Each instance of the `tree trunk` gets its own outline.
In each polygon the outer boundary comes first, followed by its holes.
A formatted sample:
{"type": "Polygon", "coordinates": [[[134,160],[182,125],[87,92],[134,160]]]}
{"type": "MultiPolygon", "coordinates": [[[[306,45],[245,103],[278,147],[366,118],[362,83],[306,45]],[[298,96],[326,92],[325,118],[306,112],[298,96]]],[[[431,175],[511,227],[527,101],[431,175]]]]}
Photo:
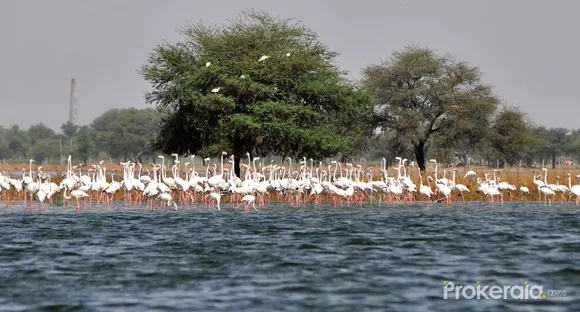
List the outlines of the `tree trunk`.
{"type": "Polygon", "coordinates": [[[425,142],[421,141],[414,145],[414,150],[417,163],[417,164],[421,171],[425,171],[426,166],[425,159],[425,153],[424,149],[425,145],[425,142]]]}
{"type": "Polygon", "coordinates": [[[556,153],[552,154],[552,169],[556,169],[556,154],[554,154],[556,153]]]}
{"type": "Polygon", "coordinates": [[[505,160],[501,159],[499,159],[498,162],[498,168],[505,168],[506,164],[505,160]]]}
{"type": "Polygon", "coordinates": [[[241,178],[241,165],[242,157],[244,152],[243,149],[243,145],[240,139],[236,138],[235,138],[233,143],[234,153],[234,161],[235,163],[234,170],[236,177],[241,178]]]}
{"type": "Polygon", "coordinates": [[[145,153],[145,151],[142,151],[138,153],[135,157],[135,162],[138,163],[142,164],[143,163],[142,158],[143,153],[145,153]]]}

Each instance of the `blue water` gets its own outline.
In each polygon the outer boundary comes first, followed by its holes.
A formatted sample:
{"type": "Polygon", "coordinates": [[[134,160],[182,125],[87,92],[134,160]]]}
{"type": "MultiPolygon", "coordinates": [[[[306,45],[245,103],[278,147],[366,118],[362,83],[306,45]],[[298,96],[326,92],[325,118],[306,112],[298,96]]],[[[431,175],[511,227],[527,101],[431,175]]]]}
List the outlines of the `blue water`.
{"type": "Polygon", "coordinates": [[[520,203],[491,206],[480,202],[466,205],[456,204],[452,207],[411,205],[355,208],[314,207],[298,208],[272,206],[257,213],[230,210],[214,211],[204,208],[189,208],[176,211],[152,211],[134,208],[91,208],[75,213],[73,208],[54,207],[32,212],[22,207],[0,207],[0,311],[7,311],[319,311],[580,311],[580,209],[572,205],[554,205],[550,207],[533,203],[520,203]],[[522,285],[524,280],[547,289],[565,290],[568,296],[543,300],[443,300],[443,284],[445,280],[467,285],[479,280],[482,284],[522,285]]]}

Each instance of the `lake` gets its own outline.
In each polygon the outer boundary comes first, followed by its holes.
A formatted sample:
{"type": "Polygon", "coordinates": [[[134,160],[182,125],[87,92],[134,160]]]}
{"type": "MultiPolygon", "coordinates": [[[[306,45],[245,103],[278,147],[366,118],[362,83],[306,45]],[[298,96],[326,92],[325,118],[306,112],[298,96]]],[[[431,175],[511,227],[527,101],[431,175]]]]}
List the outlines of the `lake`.
{"type": "Polygon", "coordinates": [[[571,204],[547,206],[537,203],[513,203],[491,206],[485,203],[454,203],[450,208],[436,204],[428,208],[418,204],[381,207],[304,207],[299,209],[277,205],[255,212],[246,212],[230,209],[215,211],[204,208],[189,208],[166,212],[124,207],[92,208],[75,213],[73,208],[47,207],[41,212],[31,212],[22,207],[0,207],[0,310],[7,311],[306,311],[580,311],[580,208],[571,204]],[[458,287],[525,285],[540,287],[551,295],[546,299],[469,300],[465,297],[455,298],[458,287]],[[444,299],[444,280],[447,286],[448,299],[444,299]]]}

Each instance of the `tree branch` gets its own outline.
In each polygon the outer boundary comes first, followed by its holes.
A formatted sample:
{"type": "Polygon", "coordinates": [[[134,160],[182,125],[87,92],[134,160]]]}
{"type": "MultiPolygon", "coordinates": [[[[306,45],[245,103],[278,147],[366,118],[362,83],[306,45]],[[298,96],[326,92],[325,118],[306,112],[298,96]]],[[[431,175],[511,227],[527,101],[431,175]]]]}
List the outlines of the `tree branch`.
{"type": "Polygon", "coordinates": [[[443,111],[440,111],[431,122],[426,134],[426,138],[427,138],[432,134],[436,132],[441,128],[439,127],[438,127],[434,129],[433,128],[438,119],[443,115],[443,111]]]}

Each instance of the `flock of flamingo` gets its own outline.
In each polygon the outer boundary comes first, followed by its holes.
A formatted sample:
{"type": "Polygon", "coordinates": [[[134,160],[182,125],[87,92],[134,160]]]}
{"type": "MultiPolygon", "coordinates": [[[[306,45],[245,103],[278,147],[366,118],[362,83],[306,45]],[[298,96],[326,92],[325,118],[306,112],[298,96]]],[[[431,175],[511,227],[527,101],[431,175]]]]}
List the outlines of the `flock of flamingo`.
{"type": "MultiPolygon", "coordinates": [[[[255,164],[260,158],[252,158],[247,152],[247,163],[240,164],[244,169],[243,179],[234,174],[234,156],[230,154],[228,166],[224,166],[224,159],[229,154],[222,152],[219,164],[212,163],[210,158],[203,159],[205,172],[197,172],[195,166],[195,154],[186,158],[192,160],[182,164],[177,154],[172,154],[171,176],[165,171],[171,162],[166,163],[164,156],[159,156],[162,164],[151,164],[151,168],[144,171],[142,164],[130,162],[119,163],[123,169],[122,180],[116,181],[117,171],[111,170],[109,180],[104,161],[91,165],[84,175],[81,170],[82,165],[72,166],[72,156],[68,156],[67,169],[59,185],[51,181],[51,176],[42,172],[42,165],[33,172],[32,167],[34,160],[30,160],[28,176],[25,169],[19,178],[0,173],[0,195],[9,206],[11,189],[23,196],[24,203],[33,209],[33,202],[38,202],[41,210],[46,202],[54,206],[53,195],[62,192],[63,203],[72,200],[76,201],[76,210],[80,211],[80,203],[109,206],[117,193],[122,192],[126,206],[142,206],[145,199],[148,208],[154,209],[157,202],[161,208],[173,207],[177,211],[177,201],[182,207],[201,204],[221,211],[223,194],[228,194],[231,207],[257,210],[255,206],[264,207],[266,202],[276,201],[298,206],[310,201],[317,206],[324,200],[340,205],[366,202],[379,205],[383,202],[412,202],[416,200],[424,201],[428,205],[434,201],[450,204],[454,193],[465,202],[464,193],[472,191],[464,184],[456,183],[457,169],[453,169],[451,179],[446,178],[446,169],[440,178],[436,159],[429,160],[434,164],[433,174],[424,179],[423,172],[405,159],[397,157],[398,163],[393,169],[396,175],[390,175],[384,157],[379,169],[375,171],[371,168],[363,169],[361,165],[332,161],[325,165],[321,162],[316,166],[313,160],[308,161],[304,157],[294,168],[290,157],[288,162],[280,166],[272,161],[269,165],[255,164]],[[413,167],[419,173],[419,187],[412,180],[409,174],[413,167]],[[377,174],[380,178],[372,180],[377,174]]],[[[508,193],[511,198],[517,187],[500,179],[497,170],[478,178],[476,171],[468,170],[463,178],[476,180],[477,191],[491,203],[498,201],[503,203],[504,193],[508,193]]],[[[544,176],[532,176],[540,201],[543,194],[546,205],[551,203],[559,192],[563,201],[575,198],[576,205],[580,205],[580,185],[572,185],[572,176],[568,173],[568,186],[559,183],[549,184],[547,180],[548,169],[542,168],[544,176]]],[[[530,193],[529,187],[521,186],[518,190],[523,197],[530,193]]]]}

